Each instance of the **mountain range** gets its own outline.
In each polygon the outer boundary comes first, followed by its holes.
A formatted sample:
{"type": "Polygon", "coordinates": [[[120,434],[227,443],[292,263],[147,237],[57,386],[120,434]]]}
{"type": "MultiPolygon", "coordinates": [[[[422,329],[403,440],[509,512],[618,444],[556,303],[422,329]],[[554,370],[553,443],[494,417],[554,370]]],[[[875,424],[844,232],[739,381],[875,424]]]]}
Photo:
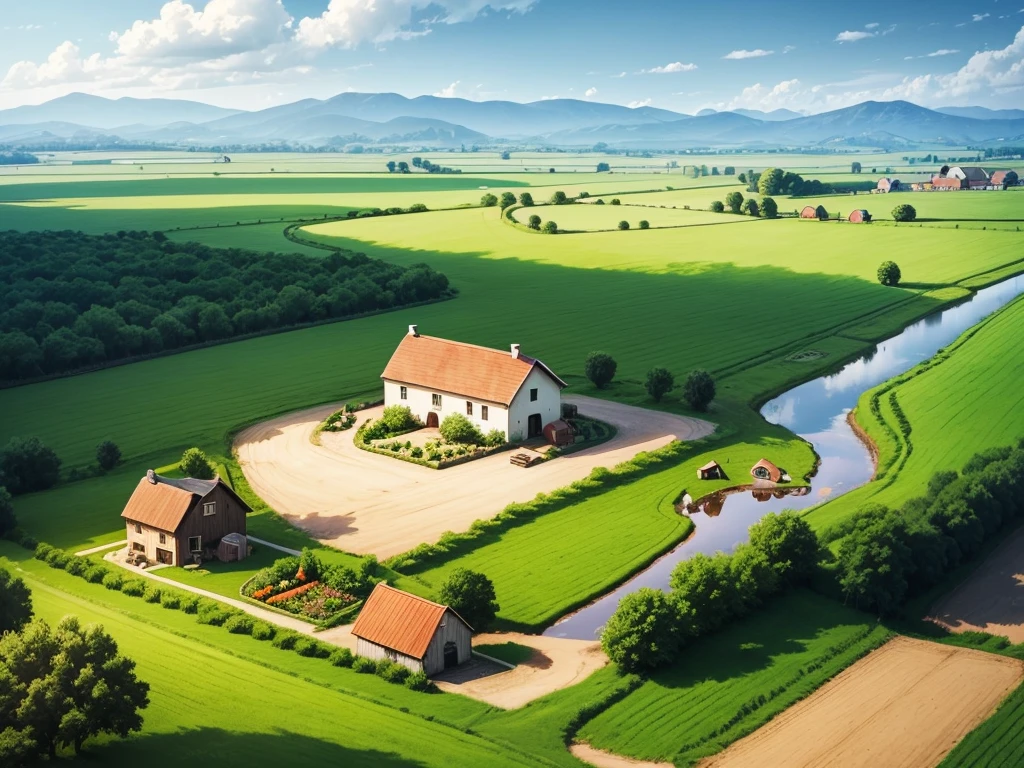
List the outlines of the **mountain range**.
{"type": "Polygon", "coordinates": [[[358,143],[397,146],[443,147],[501,142],[534,146],[588,147],[600,143],[622,148],[773,147],[852,145],[901,148],[930,143],[960,145],[1024,140],[1024,110],[990,110],[980,107],[948,107],[932,110],[905,101],[869,102],[810,116],[781,108],[770,112],[742,109],[730,111],[701,110],[696,116],[645,106],[635,108],[573,99],[553,99],[534,102],[482,101],[424,96],[409,98],[393,93],[344,93],[324,100],[307,99],[256,111],[230,110],[193,101],[166,99],[112,99],[76,93],[37,105],[0,110],[0,143],[26,149],[67,144],[139,143],[173,146],[215,147],[276,144],[341,147],[358,143]]]}

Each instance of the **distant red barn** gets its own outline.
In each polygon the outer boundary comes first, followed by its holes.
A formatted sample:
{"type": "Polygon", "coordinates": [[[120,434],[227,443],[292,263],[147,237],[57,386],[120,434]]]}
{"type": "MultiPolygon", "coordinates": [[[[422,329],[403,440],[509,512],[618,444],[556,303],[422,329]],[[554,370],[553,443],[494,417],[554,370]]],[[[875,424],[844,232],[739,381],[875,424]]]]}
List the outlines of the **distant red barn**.
{"type": "Polygon", "coordinates": [[[900,191],[900,183],[898,179],[882,178],[877,183],[876,188],[879,192],[886,193],[900,191]]]}
{"type": "Polygon", "coordinates": [[[848,218],[849,221],[855,223],[866,223],[871,221],[871,215],[866,209],[858,209],[851,212],[848,218]]]}
{"type": "Polygon", "coordinates": [[[949,177],[941,177],[937,176],[933,178],[932,185],[933,190],[941,190],[945,191],[952,190],[959,190],[964,188],[964,182],[960,179],[949,177]]]}
{"type": "Polygon", "coordinates": [[[817,218],[814,206],[805,206],[800,213],[800,218],[809,219],[813,219],[817,218]]]}

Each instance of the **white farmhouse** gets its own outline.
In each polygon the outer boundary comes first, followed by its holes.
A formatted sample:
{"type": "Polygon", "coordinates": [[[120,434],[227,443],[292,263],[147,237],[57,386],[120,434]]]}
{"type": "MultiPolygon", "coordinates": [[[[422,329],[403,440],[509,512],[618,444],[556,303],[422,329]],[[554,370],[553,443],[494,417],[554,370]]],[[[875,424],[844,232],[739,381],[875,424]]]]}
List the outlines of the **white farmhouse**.
{"type": "Polygon", "coordinates": [[[407,406],[427,427],[437,427],[449,414],[462,413],[484,433],[498,428],[511,441],[542,436],[545,426],[561,418],[560,390],[567,385],[542,362],[521,353],[519,344],[512,344],[509,352],[439,338],[420,335],[415,324],[411,326],[383,372],[386,406],[397,405],[407,406]]]}

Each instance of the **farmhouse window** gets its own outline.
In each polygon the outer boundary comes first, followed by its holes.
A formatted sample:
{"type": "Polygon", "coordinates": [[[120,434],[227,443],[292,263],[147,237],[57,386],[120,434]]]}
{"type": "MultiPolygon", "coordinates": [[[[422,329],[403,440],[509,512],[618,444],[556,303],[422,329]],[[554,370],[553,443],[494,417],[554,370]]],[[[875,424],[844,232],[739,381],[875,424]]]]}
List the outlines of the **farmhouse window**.
{"type": "Polygon", "coordinates": [[[190,552],[200,552],[202,548],[201,545],[201,537],[199,536],[188,537],[188,547],[190,552]]]}
{"type": "Polygon", "coordinates": [[[133,542],[132,549],[137,552],[145,553],[145,545],[139,542],[133,542]]]}
{"type": "Polygon", "coordinates": [[[432,393],[432,406],[436,408],[440,408],[442,404],[442,396],[436,393],[432,393]]]}
{"type": "Polygon", "coordinates": [[[466,415],[469,416],[473,416],[473,405],[471,401],[467,401],[466,406],[466,415]]]}
{"type": "Polygon", "coordinates": [[[141,524],[137,523],[134,524],[134,529],[137,534],[141,534],[142,532],[142,528],[141,524]]]}
{"type": "Polygon", "coordinates": [[[159,536],[159,543],[163,545],[164,544],[166,544],[166,536],[164,533],[160,533],[159,536]]]}
{"type": "Polygon", "coordinates": [[[406,386],[400,386],[400,399],[404,400],[408,400],[408,391],[406,386]]]}
{"type": "Polygon", "coordinates": [[[203,517],[216,515],[216,502],[208,502],[203,504],[203,517]]]}
{"type": "Polygon", "coordinates": [[[488,420],[488,415],[489,409],[487,405],[481,405],[481,420],[485,421],[488,420]]]}
{"type": "Polygon", "coordinates": [[[530,391],[530,401],[537,401],[538,397],[538,389],[533,387],[530,391]]]}

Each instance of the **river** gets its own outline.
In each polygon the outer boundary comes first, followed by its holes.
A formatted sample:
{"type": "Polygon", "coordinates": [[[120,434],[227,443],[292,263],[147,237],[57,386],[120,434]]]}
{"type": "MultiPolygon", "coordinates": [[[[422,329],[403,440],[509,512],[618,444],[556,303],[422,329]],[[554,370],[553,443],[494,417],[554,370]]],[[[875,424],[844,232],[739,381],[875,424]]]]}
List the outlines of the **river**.
{"type": "MultiPolygon", "coordinates": [[[[779,493],[774,495],[748,490],[716,495],[690,516],[697,527],[688,539],[633,578],[586,607],[556,622],[543,633],[549,636],[594,640],[619,603],[620,598],[643,586],[668,589],[670,574],[677,563],[698,553],[730,552],[747,538],[748,527],[769,512],[791,509],[801,510],[835,498],[871,480],[874,470],[871,455],[847,422],[847,415],[864,392],[928,359],[968,329],[1024,292],[1024,275],[1008,279],[977,292],[969,300],[920,320],[832,374],[803,383],[764,404],[760,414],[770,423],[783,425],[811,444],[821,460],[810,490],[803,495],[779,493]]],[[[748,479],[748,467],[726,468],[729,477],[748,479]]]]}

